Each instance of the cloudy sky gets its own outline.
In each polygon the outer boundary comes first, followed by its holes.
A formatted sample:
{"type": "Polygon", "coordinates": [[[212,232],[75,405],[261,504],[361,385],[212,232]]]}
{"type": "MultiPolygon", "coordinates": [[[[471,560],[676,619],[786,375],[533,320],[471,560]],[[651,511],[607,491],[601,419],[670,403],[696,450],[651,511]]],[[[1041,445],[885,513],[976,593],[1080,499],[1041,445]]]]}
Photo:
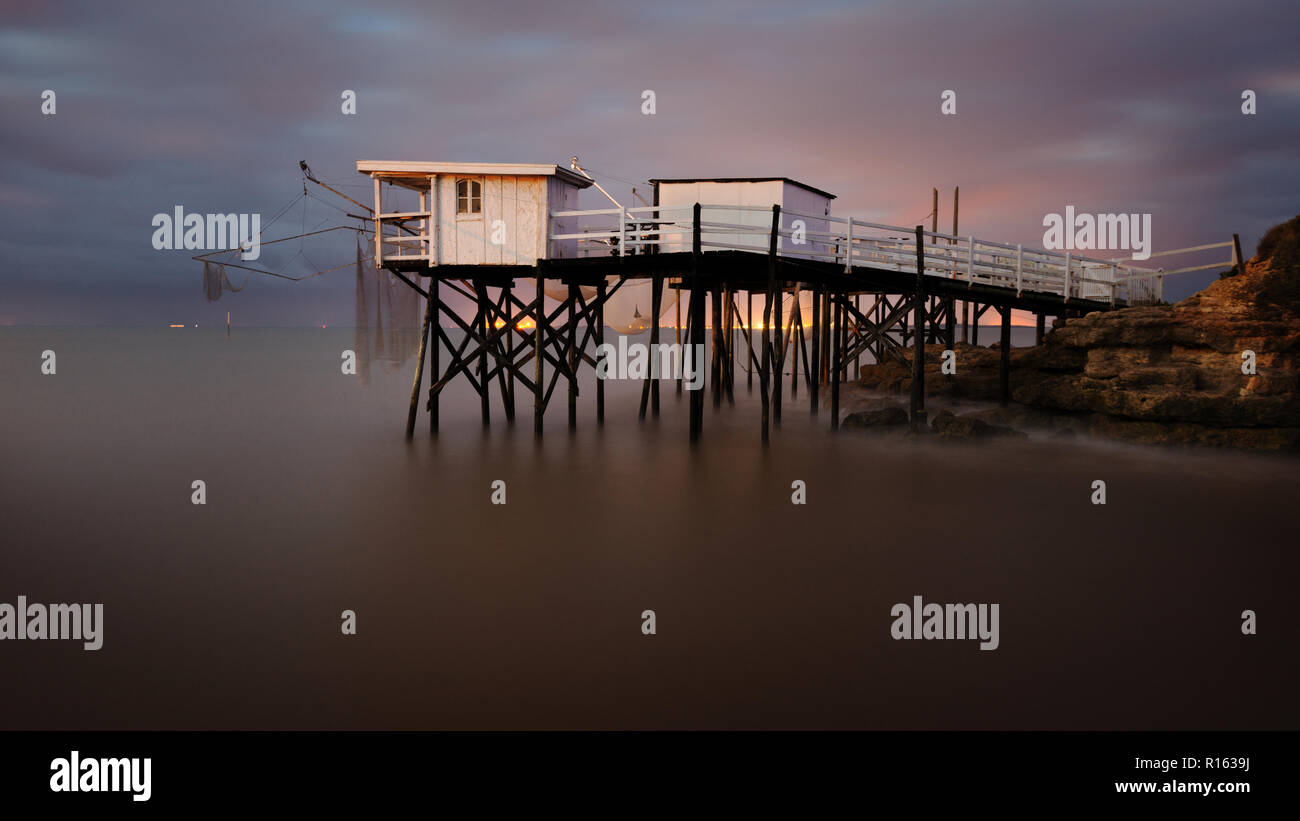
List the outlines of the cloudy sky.
{"type": "MultiPolygon", "coordinates": [[[[259,212],[267,219],[303,192],[298,160],[364,201],[368,182],[354,171],[357,158],[565,163],[575,153],[616,195],[630,198],[630,183],[657,177],[786,175],[838,194],[833,212],[910,226],[930,212],[930,187],[941,188],[940,230],[951,228],[951,189],[961,186],[961,233],[1041,246],[1043,215],[1074,204],[1080,211],[1151,213],[1155,250],[1229,239],[1238,231],[1249,254],[1265,228],[1300,212],[1300,5],[1291,0],[1105,2],[834,2],[576,2],[254,2],[122,4],[4,0],[0,28],[0,324],[214,322],[230,308],[245,324],[351,324],[354,283],[348,270],[296,285],[257,276],[243,292],[206,304],[194,252],[153,250],[151,218],[180,204],[191,212],[259,212]],[[341,115],[342,90],[358,92],[358,116],[341,115]],[[957,116],[940,114],[940,93],[957,91],[957,116]],[[1258,93],[1258,114],[1241,114],[1242,89],[1258,93]],[[658,95],[655,116],[640,113],[644,88],[658,95]],[[57,92],[56,114],[41,113],[46,88],[57,92]]],[[[346,221],[341,212],[310,198],[267,230],[267,239],[346,221]]],[[[292,273],[347,261],[349,246],[287,244],[275,261],[292,273]]],[[[1204,276],[1172,289],[1179,296],[1207,282],[1204,276]]]]}

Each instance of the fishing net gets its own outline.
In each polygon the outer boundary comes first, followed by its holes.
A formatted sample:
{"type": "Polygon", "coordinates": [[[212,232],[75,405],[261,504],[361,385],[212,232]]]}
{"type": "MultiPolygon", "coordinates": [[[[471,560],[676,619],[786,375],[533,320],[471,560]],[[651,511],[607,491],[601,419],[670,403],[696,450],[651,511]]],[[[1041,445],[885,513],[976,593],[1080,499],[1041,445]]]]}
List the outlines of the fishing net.
{"type": "Polygon", "coordinates": [[[203,288],[206,301],[211,302],[218,301],[223,293],[227,291],[234,293],[241,291],[248,282],[248,274],[239,286],[234,286],[226,275],[225,265],[205,260],[203,272],[203,288]]]}
{"type": "Polygon", "coordinates": [[[363,385],[369,385],[371,367],[377,366],[387,373],[398,371],[417,352],[425,305],[420,294],[386,270],[376,269],[373,264],[373,241],[358,238],[355,273],[356,287],[355,318],[355,351],[357,355],[357,373],[363,385]]]}

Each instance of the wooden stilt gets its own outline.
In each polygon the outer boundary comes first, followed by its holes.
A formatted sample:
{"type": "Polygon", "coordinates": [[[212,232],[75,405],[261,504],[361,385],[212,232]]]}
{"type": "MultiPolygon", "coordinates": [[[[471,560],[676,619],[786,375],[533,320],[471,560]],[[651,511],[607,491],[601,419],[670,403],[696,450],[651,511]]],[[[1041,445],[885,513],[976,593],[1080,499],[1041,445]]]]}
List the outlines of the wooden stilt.
{"type": "Polygon", "coordinates": [[[917,432],[922,429],[926,422],[924,399],[925,322],[926,302],[924,287],[924,272],[925,268],[923,236],[923,226],[917,225],[915,231],[916,255],[917,260],[914,306],[913,352],[910,409],[910,420],[912,432],[917,432]]]}
{"type": "Polygon", "coordinates": [[[440,392],[435,390],[435,385],[439,377],[440,369],[441,336],[439,332],[441,311],[439,278],[436,273],[430,277],[429,293],[432,306],[429,330],[432,335],[432,346],[430,352],[430,396],[428,402],[428,408],[430,415],[430,434],[438,433],[439,419],[439,400],[440,392]]]}
{"type": "Polygon", "coordinates": [[[840,329],[843,324],[843,312],[838,299],[843,295],[837,295],[832,301],[832,312],[835,317],[836,328],[832,335],[831,372],[831,430],[838,430],[839,424],[839,401],[842,348],[841,343],[842,336],[840,329]]]}
{"type": "Polygon", "coordinates": [[[567,321],[566,330],[567,334],[568,392],[568,426],[571,431],[576,429],[577,421],[577,398],[578,394],[577,371],[577,352],[575,347],[577,338],[576,319],[576,305],[578,293],[578,286],[571,282],[568,287],[567,314],[567,321]]]}
{"type": "Polygon", "coordinates": [[[652,416],[657,419],[660,411],[660,363],[659,359],[660,329],[659,317],[662,311],[663,278],[656,274],[652,279],[652,305],[653,323],[651,327],[651,386],[651,406],[652,416]]]}
{"type": "Polygon", "coordinates": [[[724,330],[723,337],[725,346],[723,364],[724,368],[723,381],[723,386],[729,405],[734,405],[735,336],[734,322],[735,318],[734,293],[731,287],[727,286],[723,288],[724,302],[724,330]]]}
{"type": "Polygon", "coordinates": [[[812,329],[811,358],[812,366],[810,370],[810,410],[813,415],[817,414],[819,410],[820,356],[820,327],[822,323],[821,306],[821,286],[814,285],[812,289],[812,329]]]}
{"type": "Polygon", "coordinates": [[[762,353],[760,380],[761,408],[761,443],[766,446],[770,440],[770,417],[769,396],[772,366],[772,354],[771,333],[773,298],[776,287],[777,247],[780,218],[780,205],[773,205],[772,225],[769,243],[768,266],[768,278],[764,304],[763,327],[761,339],[762,353]]]}
{"type": "Polygon", "coordinates": [[[720,286],[716,285],[711,290],[710,296],[711,318],[711,344],[712,348],[710,380],[713,407],[718,408],[721,402],[722,378],[722,311],[721,290],[720,286]]]}
{"type": "MultiPolygon", "coordinates": [[[[478,356],[478,367],[482,424],[486,427],[490,426],[490,383],[488,378],[487,353],[487,345],[480,345],[478,356]]],[[[473,285],[477,299],[478,311],[474,325],[477,331],[485,336],[490,333],[489,326],[486,289],[481,280],[474,280],[473,285]]]]}
{"type": "Polygon", "coordinates": [[[794,299],[790,305],[790,404],[794,404],[794,398],[800,394],[800,352],[798,352],[798,345],[803,337],[803,318],[800,314],[800,283],[795,282],[794,287],[794,299]]]}
{"type": "Polygon", "coordinates": [[[772,423],[779,426],[781,418],[781,405],[782,383],[785,349],[783,313],[784,282],[776,282],[775,287],[772,322],[774,335],[773,346],[774,355],[772,365],[773,377],[769,382],[771,389],[771,411],[772,423]]]}
{"type": "Polygon", "coordinates": [[[1000,403],[1003,407],[1008,405],[1010,400],[1010,383],[1009,378],[1010,370],[1011,328],[1011,307],[999,308],[1001,316],[1000,363],[999,375],[1000,403]]]}
{"type": "MultiPolygon", "coordinates": [[[[606,297],[607,283],[603,280],[597,284],[596,328],[595,335],[597,350],[604,344],[604,305],[606,297]]],[[[605,412],[605,391],[604,380],[597,377],[596,384],[597,425],[603,425],[605,412]]]]}
{"type": "Polygon", "coordinates": [[[544,274],[542,269],[535,267],[536,281],[536,294],[534,340],[534,428],[536,436],[540,436],[543,431],[545,400],[544,373],[544,353],[543,349],[544,329],[546,322],[546,314],[544,302],[544,274]]]}
{"type": "Polygon", "coordinates": [[[406,436],[408,440],[412,439],[418,408],[418,403],[427,345],[435,302],[432,298],[426,301],[426,311],[422,328],[416,368],[412,388],[406,430],[406,436]]]}
{"type": "MultiPolygon", "coordinates": [[[[754,328],[752,320],[753,306],[753,295],[752,290],[746,289],[746,296],[747,307],[746,320],[747,350],[752,351],[754,336],[754,328]]],[[[753,383],[753,373],[752,360],[747,360],[747,389],[752,391],[753,383]]]]}
{"type": "MultiPolygon", "coordinates": [[[[682,283],[679,278],[676,294],[675,307],[676,312],[675,325],[675,340],[678,350],[684,364],[685,361],[685,353],[681,347],[682,343],[682,317],[681,312],[682,290],[682,283]]],[[[680,375],[676,385],[676,391],[679,395],[682,391],[683,381],[680,375]]]]}
{"type": "Polygon", "coordinates": [[[1041,312],[1036,314],[1035,337],[1035,345],[1041,345],[1045,334],[1045,315],[1041,312]]]}
{"type": "MultiPolygon", "coordinates": [[[[701,206],[697,201],[693,210],[693,227],[691,297],[690,309],[691,339],[692,383],[698,383],[703,366],[702,357],[697,355],[702,351],[704,339],[704,289],[701,277],[701,206]]],[[[690,442],[697,443],[702,433],[703,407],[703,385],[696,385],[696,389],[690,392],[690,442]]]]}
{"type": "MultiPolygon", "coordinates": [[[[856,353],[853,359],[853,377],[855,381],[860,379],[860,367],[861,349],[857,348],[858,353],[856,353]]],[[[860,296],[855,294],[853,298],[854,306],[858,314],[860,314],[860,296]]],[[[860,332],[854,336],[861,335],[860,332]]],[[[857,326],[856,321],[854,326],[857,326]]]]}
{"type": "MultiPolygon", "coordinates": [[[[515,318],[514,318],[512,298],[513,294],[513,279],[504,285],[503,304],[505,315],[504,320],[506,324],[505,331],[503,356],[512,357],[515,318]]],[[[506,395],[504,401],[507,424],[513,426],[515,419],[515,375],[513,370],[507,369],[506,395]]]]}

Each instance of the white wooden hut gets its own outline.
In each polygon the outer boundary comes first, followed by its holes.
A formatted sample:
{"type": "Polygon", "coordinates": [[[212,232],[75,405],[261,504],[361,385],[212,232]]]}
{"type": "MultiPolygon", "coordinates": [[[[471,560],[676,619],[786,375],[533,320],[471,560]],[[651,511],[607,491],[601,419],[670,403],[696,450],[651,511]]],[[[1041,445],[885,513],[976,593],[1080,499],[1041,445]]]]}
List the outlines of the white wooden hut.
{"type": "MultiPolygon", "coordinates": [[[[548,216],[551,212],[578,209],[578,191],[591,185],[590,180],[570,170],[551,164],[471,163],[358,160],[356,169],[374,180],[377,237],[383,237],[375,262],[378,268],[386,261],[423,261],[429,265],[535,265],[539,259],[577,257],[577,240],[548,241],[548,216]],[[411,211],[384,210],[380,191],[385,183],[418,193],[418,209],[411,211]]],[[[563,233],[574,228],[559,221],[549,225],[550,233],[563,233]]]]}
{"type": "MultiPolygon", "coordinates": [[[[783,210],[782,229],[789,231],[796,219],[802,220],[809,234],[826,233],[828,222],[815,218],[829,216],[833,194],[786,177],[729,177],[723,178],[656,179],[650,180],[654,187],[656,205],[671,208],[691,207],[697,202],[708,206],[731,205],[738,207],[734,211],[711,209],[704,219],[713,222],[749,226],[759,230],[752,232],[741,231],[733,235],[717,234],[708,237],[712,241],[737,246],[753,246],[752,250],[766,253],[771,222],[771,207],[778,204],[783,210]]],[[[790,238],[782,236],[778,244],[779,252],[813,256],[828,253],[828,245],[811,237],[806,245],[795,247],[790,238]]],[[[664,251],[690,251],[690,239],[682,239],[678,247],[664,247],[664,251]]]]}

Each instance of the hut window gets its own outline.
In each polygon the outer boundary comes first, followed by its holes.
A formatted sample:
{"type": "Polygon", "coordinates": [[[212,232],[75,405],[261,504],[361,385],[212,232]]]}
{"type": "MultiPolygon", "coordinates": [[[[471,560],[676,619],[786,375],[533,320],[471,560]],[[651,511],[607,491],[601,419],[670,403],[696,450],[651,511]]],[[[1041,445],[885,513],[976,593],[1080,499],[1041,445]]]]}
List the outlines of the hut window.
{"type": "Polygon", "coordinates": [[[476,180],[462,179],[457,181],[457,214],[480,214],[482,210],[482,184],[476,180]]]}

